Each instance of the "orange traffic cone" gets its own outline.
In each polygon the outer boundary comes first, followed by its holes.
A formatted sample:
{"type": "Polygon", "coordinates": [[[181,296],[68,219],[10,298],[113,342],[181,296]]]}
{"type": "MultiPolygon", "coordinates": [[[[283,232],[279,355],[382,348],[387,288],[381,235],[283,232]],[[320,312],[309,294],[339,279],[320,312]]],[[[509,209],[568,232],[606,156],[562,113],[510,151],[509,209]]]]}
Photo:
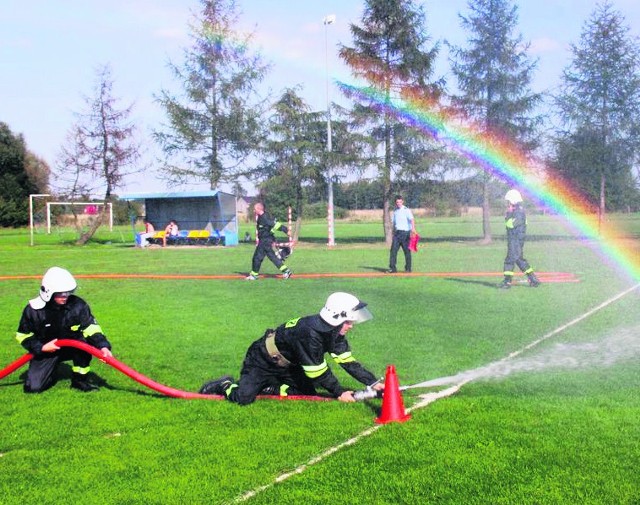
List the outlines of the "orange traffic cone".
{"type": "Polygon", "coordinates": [[[383,398],[381,415],[374,421],[378,424],[385,424],[391,422],[404,422],[410,419],[411,415],[406,414],[405,411],[397,377],[394,365],[388,365],[385,380],[385,388],[383,394],[383,398]]]}

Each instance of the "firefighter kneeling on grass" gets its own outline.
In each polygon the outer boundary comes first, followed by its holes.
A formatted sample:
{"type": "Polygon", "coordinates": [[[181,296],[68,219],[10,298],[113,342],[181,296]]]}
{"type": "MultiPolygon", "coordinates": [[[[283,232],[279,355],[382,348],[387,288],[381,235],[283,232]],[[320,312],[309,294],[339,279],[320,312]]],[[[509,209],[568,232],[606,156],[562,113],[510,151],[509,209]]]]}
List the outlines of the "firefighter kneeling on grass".
{"type": "Polygon", "coordinates": [[[249,347],[242,366],[240,378],[237,384],[230,375],[208,382],[202,386],[199,393],[225,395],[228,400],[243,405],[252,403],[258,395],[316,395],[316,387],[321,387],[342,402],[354,402],[353,392],[344,388],[332,372],[325,359],[326,352],[355,379],[376,391],[384,391],[384,383],[380,382],[352,356],[346,334],[355,324],[369,320],[372,316],[365,304],[349,293],[337,292],[330,295],[320,313],[290,320],[273,330],[269,330],[249,347]]]}
{"type": "Polygon", "coordinates": [[[95,391],[99,388],[90,382],[87,377],[92,356],[88,353],[74,348],[61,348],[55,343],[59,339],[67,339],[83,341],[100,350],[104,357],[112,357],[111,346],[91,312],[89,305],[82,299],[73,294],[77,286],[76,282],[71,273],[61,267],[52,267],[43,276],[38,297],[31,299],[23,311],[16,336],[17,341],[34,357],[30,360],[24,387],[24,393],[40,393],[54,385],[56,368],[59,362],[71,360],[73,364],[72,368],[71,387],[84,392],[95,391]]]}

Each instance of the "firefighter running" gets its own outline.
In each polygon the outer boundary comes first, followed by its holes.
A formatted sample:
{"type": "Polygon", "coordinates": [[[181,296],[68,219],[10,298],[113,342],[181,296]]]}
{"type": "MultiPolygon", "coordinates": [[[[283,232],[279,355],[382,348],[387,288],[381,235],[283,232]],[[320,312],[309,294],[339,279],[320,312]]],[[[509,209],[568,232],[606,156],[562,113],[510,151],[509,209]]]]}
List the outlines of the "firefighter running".
{"type": "Polygon", "coordinates": [[[246,354],[238,383],[230,375],[205,383],[199,393],[225,395],[228,400],[243,405],[251,404],[258,395],[317,395],[316,388],[320,386],[341,402],[355,402],[353,392],[342,386],[329,367],[325,359],[326,352],[355,379],[376,391],[384,391],[384,384],[353,357],[346,336],[354,324],[366,321],[372,317],[365,304],[349,293],[337,292],[330,295],[320,313],[289,320],[274,330],[268,329],[263,336],[251,344],[246,354]]]}
{"type": "Polygon", "coordinates": [[[89,305],[82,299],[73,294],[77,284],[72,274],[63,268],[52,267],[43,276],[38,297],[31,299],[23,311],[16,336],[17,341],[34,357],[30,360],[24,387],[24,393],[41,393],[56,383],[55,372],[59,362],[72,360],[72,370],[71,387],[86,393],[99,388],[95,385],[89,382],[87,376],[90,370],[91,354],[74,348],[61,348],[56,345],[57,339],[69,339],[83,341],[100,350],[104,357],[112,357],[111,346],[91,312],[89,305]]]}
{"type": "Polygon", "coordinates": [[[502,282],[497,286],[501,289],[507,289],[511,287],[514,271],[514,265],[518,266],[522,272],[526,274],[530,287],[538,287],[541,283],[536,276],[533,269],[523,256],[523,249],[525,240],[527,220],[524,209],[522,205],[523,200],[519,191],[512,189],[506,193],[505,198],[507,205],[507,211],[505,217],[505,223],[506,227],[508,248],[506,257],[504,263],[504,277],[502,282]]]}
{"type": "Polygon", "coordinates": [[[263,203],[257,202],[254,207],[254,211],[256,219],[256,229],[257,243],[252,260],[252,269],[246,280],[258,280],[260,268],[265,256],[279,269],[284,279],[288,279],[292,275],[292,271],[286,265],[280,251],[276,246],[275,241],[274,231],[281,231],[288,234],[288,227],[273,219],[270,215],[265,212],[265,208],[263,203]]]}

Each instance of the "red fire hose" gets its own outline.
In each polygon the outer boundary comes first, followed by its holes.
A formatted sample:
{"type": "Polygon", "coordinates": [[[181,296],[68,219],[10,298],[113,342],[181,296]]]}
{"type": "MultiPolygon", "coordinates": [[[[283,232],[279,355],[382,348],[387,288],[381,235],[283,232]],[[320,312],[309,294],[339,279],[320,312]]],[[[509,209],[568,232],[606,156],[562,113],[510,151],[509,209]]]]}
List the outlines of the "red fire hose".
{"type": "MultiPolygon", "coordinates": [[[[166,396],[175,398],[190,399],[224,400],[224,396],[218,395],[208,395],[184,391],[172,388],[156,382],[141,374],[113,357],[104,357],[99,350],[83,342],[66,339],[60,339],[56,341],[56,345],[60,347],[73,347],[89,353],[107,364],[141,384],[166,396]]],[[[292,400],[321,401],[329,401],[333,398],[319,396],[293,395],[289,396],[261,395],[257,398],[269,399],[292,400]]],[[[12,373],[32,359],[33,355],[28,353],[23,356],[0,371],[0,379],[12,373]]]]}

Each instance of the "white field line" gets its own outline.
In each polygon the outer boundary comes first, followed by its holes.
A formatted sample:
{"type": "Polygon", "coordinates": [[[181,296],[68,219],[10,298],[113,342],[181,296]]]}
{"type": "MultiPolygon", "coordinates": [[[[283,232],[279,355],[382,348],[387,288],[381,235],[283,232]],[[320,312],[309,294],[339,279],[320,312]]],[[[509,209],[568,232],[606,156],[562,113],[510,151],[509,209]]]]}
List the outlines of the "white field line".
{"type": "Polygon", "coordinates": [[[633,291],[639,288],[640,284],[637,284],[616,295],[571,321],[550,332],[519,350],[513,352],[501,360],[499,361],[505,361],[511,359],[536,346],[545,340],[560,333],[566,329],[587,318],[604,308],[622,298],[633,291]]]}
{"type": "MultiPolygon", "coordinates": [[[[248,491],[229,502],[233,504],[246,502],[255,496],[279,483],[287,480],[291,477],[302,473],[308,468],[322,461],[333,454],[346,447],[353,445],[362,439],[374,433],[384,425],[379,423],[361,432],[355,436],[343,442],[324,451],[303,464],[288,472],[282,473],[271,482],[248,491]]],[[[512,353],[497,362],[503,362],[511,359],[534,347],[603,309],[640,287],[640,284],[636,284],[586,312],[565,324],[546,334],[535,341],[512,353]]],[[[452,395],[458,392],[462,386],[474,380],[467,377],[461,379],[455,384],[443,390],[429,393],[420,396],[421,400],[406,410],[407,413],[426,406],[438,400],[452,395]]],[[[418,384],[407,388],[420,386],[418,384]]]]}

